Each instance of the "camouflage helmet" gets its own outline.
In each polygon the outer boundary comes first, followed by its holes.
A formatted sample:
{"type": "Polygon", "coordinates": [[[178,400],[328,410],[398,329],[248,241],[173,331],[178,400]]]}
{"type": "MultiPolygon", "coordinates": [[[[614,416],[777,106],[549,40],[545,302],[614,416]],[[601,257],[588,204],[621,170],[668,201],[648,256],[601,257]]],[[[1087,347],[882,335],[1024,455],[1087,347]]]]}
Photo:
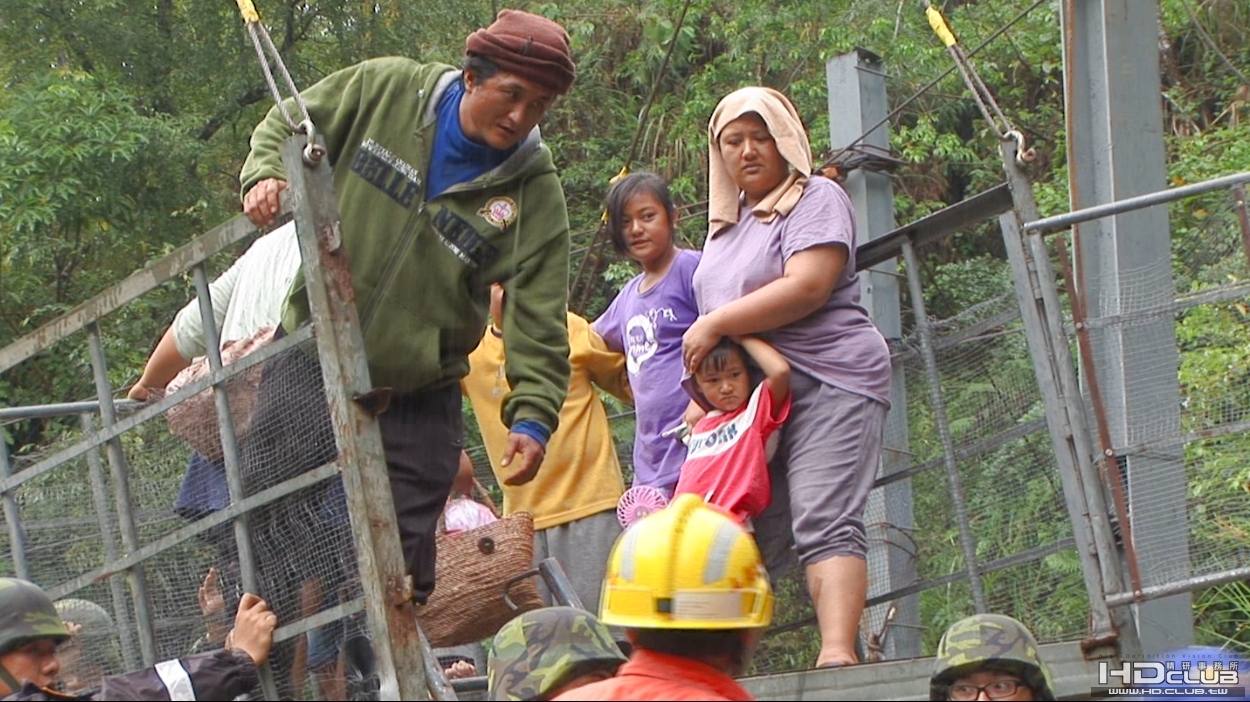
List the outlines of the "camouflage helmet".
{"type": "Polygon", "coordinates": [[[999,670],[1017,675],[1033,690],[1036,699],[1054,701],[1055,697],[1047,668],[1040,658],[1036,639],[1025,626],[1011,617],[993,614],[979,614],[956,622],[947,629],[939,644],[935,662],[935,669],[930,682],[930,700],[946,700],[951,685],[959,679],[983,670],[999,670]]]}
{"type": "Polygon", "coordinates": [[[533,700],[547,698],[569,681],[598,669],[607,669],[613,672],[626,660],[605,625],[587,611],[571,607],[549,607],[524,613],[507,623],[495,636],[488,662],[488,700],[533,700]]]}
{"type": "Polygon", "coordinates": [[[49,596],[34,583],[15,578],[0,578],[0,653],[5,653],[30,641],[45,638],[61,641],[69,638],[68,632],[49,596]]]}
{"type": "Polygon", "coordinates": [[[118,672],[122,663],[118,633],[112,618],[104,607],[92,601],[73,598],[66,598],[55,602],[55,607],[63,622],[80,627],[73,639],[88,660],[109,672],[118,672]]]}
{"type": "Polygon", "coordinates": [[[91,601],[73,598],[66,598],[55,602],[54,606],[62,621],[71,622],[81,627],[79,637],[112,636],[115,631],[113,620],[106,610],[100,605],[91,601]]]}

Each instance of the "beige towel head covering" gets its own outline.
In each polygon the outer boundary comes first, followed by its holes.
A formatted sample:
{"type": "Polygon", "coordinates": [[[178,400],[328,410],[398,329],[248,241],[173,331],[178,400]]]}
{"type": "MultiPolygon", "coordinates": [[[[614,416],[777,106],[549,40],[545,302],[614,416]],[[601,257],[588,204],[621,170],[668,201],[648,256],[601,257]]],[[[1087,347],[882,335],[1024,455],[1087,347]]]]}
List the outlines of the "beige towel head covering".
{"type": "Polygon", "coordinates": [[[751,112],[759,114],[767,126],[777,145],[779,153],[791,167],[790,176],[752,209],[755,216],[768,223],[777,216],[788,214],[801,197],[805,183],[812,171],[811,151],[807,133],[792,103],[781,92],[765,87],[746,87],[733,92],[720,101],[709,122],[709,237],[738,221],[740,190],[725,167],[718,142],[719,134],[729,123],[751,112]]]}

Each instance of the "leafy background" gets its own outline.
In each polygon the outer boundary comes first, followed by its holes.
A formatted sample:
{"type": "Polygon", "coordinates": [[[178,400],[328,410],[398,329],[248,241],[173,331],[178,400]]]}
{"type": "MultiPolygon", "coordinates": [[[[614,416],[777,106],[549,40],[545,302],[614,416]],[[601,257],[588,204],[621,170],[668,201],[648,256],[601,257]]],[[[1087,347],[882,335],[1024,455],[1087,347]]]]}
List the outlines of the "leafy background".
{"type": "MultiPolygon", "coordinates": [[[[61,2],[6,0],[0,30],[0,346],[11,342],[238,211],[238,174],[251,128],[269,106],[269,96],[233,3],[180,0],[61,2]]],[[[574,230],[575,271],[597,228],[603,194],[640,129],[635,166],[664,174],[688,217],[680,224],[684,240],[698,247],[704,228],[706,121],[719,97],[743,84],[770,84],[791,96],[808,126],[818,156],[829,151],[824,62],[855,47],[867,47],[885,58],[891,102],[897,104],[950,64],[915,2],[870,0],[692,0],[665,73],[657,75],[685,0],[518,2],[514,5],[560,20],[571,34],[580,73],[574,90],[551,110],[542,128],[561,170],[574,230]],[[661,88],[644,124],[637,118],[655,81],[661,88]]],[[[1162,0],[1160,48],[1170,179],[1177,184],[1242,170],[1250,163],[1249,84],[1250,4],[1233,0],[1162,0]]],[[[336,68],[368,57],[402,54],[424,61],[457,62],[467,33],[490,22],[500,3],[477,0],[332,2],[261,0],[257,5],[298,84],[307,85],[336,68]]],[[[991,134],[954,74],[908,105],[891,123],[893,149],[909,164],[894,174],[896,221],[907,222],[999,183],[1000,171],[991,134]]],[[[1031,170],[1044,216],[1067,209],[1058,3],[1047,2],[975,58],[982,75],[1040,155],[1031,170]]],[[[1250,408],[1247,309],[1242,303],[1201,307],[1179,320],[1181,387],[1194,408],[1185,419],[1198,427],[1250,408]]],[[[988,224],[958,233],[920,252],[931,316],[945,320],[1011,289],[997,228],[988,224]]],[[[1171,209],[1179,293],[1244,279],[1244,255],[1226,245],[1232,209],[1216,202],[1171,209]]],[[[189,278],[167,286],[111,317],[104,331],[114,387],[130,384],[174,312],[193,292],[189,278]]],[[[0,379],[0,403],[10,406],[82,399],[93,393],[86,353],[42,356],[0,379]]],[[[1250,646],[1250,587],[1237,582],[1201,592],[1194,609],[1204,642],[1250,646]]],[[[1248,439],[1238,435],[1190,447],[1191,498],[1246,485],[1248,439]]],[[[942,4],[966,45],[975,45],[1032,3],[1021,0],[950,0],[942,4]]],[[[582,314],[595,316],[633,271],[625,261],[603,260],[593,265],[582,314]]],[[[4,439],[20,458],[71,430],[65,419],[8,424],[4,439]]],[[[987,535],[1027,530],[1028,516],[1056,508],[1042,493],[1022,511],[991,501],[983,506],[987,535]]],[[[922,605],[930,647],[943,625],[968,611],[967,595],[955,589],[926,594],[922,605]]],[[[953,379],[948,400],[953,426],[973,426],[983,420],[985,385],[953,379]]],[[[1084,617],[1083,592],[1038,579],[1064,627],[1084,617]]],[[[950,524],[943,490],[917,483],[917,523],[950,524]]],[[[1242,525],[1199,512],[1194,539],[1245,540],[1242,525]]],[[[939,451],[927,407],[920,403],[909,409],[916,453],[939,451]]],[[[986,360],[1008,377],[1031,373],[1023,349],[1002,345],[986,360]]],[[[1008,483],[1016,453],[1037,450],[1025,442],[977,468],[1008,483]]],[[[1042,564],[1054,572],[1080,583],[1074,559],[1059,553],[1042,564]]],[[[632,431],[627,419],[615,427],[625,456],[632,431]]],[[[1038,416],[1036,406],[1012,407],[1013,422],[1038,416]]]]}

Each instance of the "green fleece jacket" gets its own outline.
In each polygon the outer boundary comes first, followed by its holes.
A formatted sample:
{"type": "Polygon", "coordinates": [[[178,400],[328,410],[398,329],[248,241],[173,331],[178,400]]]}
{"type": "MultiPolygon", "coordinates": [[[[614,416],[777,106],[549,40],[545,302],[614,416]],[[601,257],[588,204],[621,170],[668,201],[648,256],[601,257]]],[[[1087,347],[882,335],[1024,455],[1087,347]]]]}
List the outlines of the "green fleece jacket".
{"type": "MultiPolygon", "coordinates": [[[[426,172],[434,140],[437,100],[461,72],[443,64],[420,64],[400,57],[369,60],[333,73],[302,93],[318,133],[325,137],[334,176],[346,250],[349,258],[373,386],[409,392],[457,381],[468,372],[467,356],[480,341],[488,311],[490,283],[503,282],[508,291],[504,327],[508,351],[507,380],[512,389],[502,406],[502,419],[508,427],[521,419],[536,419],[555,431],[569,381],[568,340],[566,324],[569,242],[566,202],[550,151],[535,128],[503,164],[470,182],[458,184],[429,201],[425,198],[426,172]]],[[[241,172],[243,194],[263,178],[286,179],[278,150],[291,131],[275,107],[253,132],[250,153],[241,172]]],[[[302,279],[296,282],[282,319],[291,330],[310,318],[302,279]]]]}

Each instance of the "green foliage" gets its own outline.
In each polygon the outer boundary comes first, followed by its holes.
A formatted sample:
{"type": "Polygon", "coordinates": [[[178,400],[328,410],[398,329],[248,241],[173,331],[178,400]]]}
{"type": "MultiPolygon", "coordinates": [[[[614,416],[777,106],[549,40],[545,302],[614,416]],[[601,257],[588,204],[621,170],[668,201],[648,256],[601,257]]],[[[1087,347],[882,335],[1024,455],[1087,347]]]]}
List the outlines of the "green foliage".
{"type": "MultiPolygon", "coordinates": [[[[0,19],[0,300],[0,345],[8,344],[236,212],[238,175],[251,130],[271,101],[233,3],[8,0],[0,19]]],[[[572,93],[558,101],[542,127],[561,170],[573,227],[574,272],[596,233],[608,179],[631,157],[634,170],[651,169],[666,177],[683,212],[682,239],[698,247],[705,231],[707,120],[720,97],[745,84],[769,84],[792,97],[821,158],[831,147],[824,62],[859,45],[878,52],[886,62],[890,103],[897,106],[952,63],[915,4],[852,0],[691,0],[682,29],[673,33],[685,0],[572,0],[519,4],[563,22],[571,36],[580,74],[572,93]],[[638,120],[653,84],[660,88],[644,122],[638,120]],[[662,75],[660,68],[671,40],[677,43],[662,75]]],[[[1245,3],[1162,0],[1161,50],[1170,178],[1178,184],[1245,169],[1250,160],[1249,90],[1226,65],[1250,66],[1250,14],[1245,3]]],[[[350,62],[393,53],[456,64],[468,33],[490,21],[497,4],[477,1],[317,3],[260,1],[259,9],[297,82],[303,86],[350,62]]],[[[909,222],[1002,182],[995,139],[954,72],[904,107],[890,122],[892,148],[909,164],[893,175],[896,221],[909,222]]],[[[1042,214],[1061,212],[1068,204],[1058,3],[1045,3],[973,59],[1000,104],[1039,152],[1030,169],[1042,214]]],[[[1055,477],[1040,469],[1049,447],[1034,435],[1008,443],[961,465],[971,501],[977,557],[988,561],[1063,538],[1068,527],[1055,477]]],[[[1248,311],[1236,301],[1194,308],[1178,324],[1185,431],[1196,431],[1246,415],[1250,404],[1248,311]]],[[[1013,326],[962,357],[943,356],[942,390],[955,444],[1037,420],[1041,410],[1025,388],[1035,381],[1022,334],[1013,326]]],[[[930,317],[956,321],[943,334],[1001,311],[1014,295],[996,223],[987,222],[920,250],[930,317]]],[[[1250,278],[1228,197],[1222,192],[1171,207],[1179,294],[1250,278]]],[[[1011,568],[986,577],[997,607],[1034,612],[1039,635],[1062,635],[1083,628],[1086,604],[1075,554],[1061,551],[1025,568],[1011,568]]],[[[1245,497],[1247,439],[1233,435],[1187,446],[1197,544],[1235,544],[1250,531],[1212,496],[1245,497]]],[[[158,336],[190,293],[189,281],[177,281],[114,314],[103,327],[114,388],[133,382],[158,336]]],[[[0,404],[17,405],[81,399],[94,393],[89,359],[81,338],[3,375],[0,404]]],[[[940,467],[912,479],[921,577],[938,577],[964,568],[947,480],[940,467]]],[[[927,384],[914,356],[907,360],[908,423],[914,464],[942,458],[943,452],[927,384]]],[[[1199,628],[1209,640],[1246,643],[1244,586],[1206,590],[1198,599],[1199,628]]],[[[974,47],[1031,2],[946,2],[947,13],[965,45],[974,47]]],[[[926,645],[972,608],[967,584],[955,584],[921,596],[926,645]]],[[[602,248],[581,313],[594,318],[635,270],[602,248]]],[[[64,438],[69,421],[8,425],[8,441],[18,455],[64,438]]],[[[807,665],[812,657],[810,631],[795,630],[769,645],[786,665],[807,665]]],[[[175,475],[185,457],[163,446],[164,457],[143,466],[155,480],[175,475]]],[[[160,443],[155,433],[128,432],[128,454],[149,453],[160,443]]],[[[77,543],[66,549],[65,560],[79,569],[101,555],[77,543]]],[[[781,590],[778,611],[795,611],[807,601],[800,587],[781,590]]],[[[621,455],[628,458],[634,426],[627,420],[613,424],[621,455]]],[[[480,436],[467,409],[468,445],[480,446],[480,436]]],[[[65,481],[82,483],[82,470],[66,472],[65,481]]],[[[169,495],[157,494],[150,504],[167,506],[169,495]]]]}

